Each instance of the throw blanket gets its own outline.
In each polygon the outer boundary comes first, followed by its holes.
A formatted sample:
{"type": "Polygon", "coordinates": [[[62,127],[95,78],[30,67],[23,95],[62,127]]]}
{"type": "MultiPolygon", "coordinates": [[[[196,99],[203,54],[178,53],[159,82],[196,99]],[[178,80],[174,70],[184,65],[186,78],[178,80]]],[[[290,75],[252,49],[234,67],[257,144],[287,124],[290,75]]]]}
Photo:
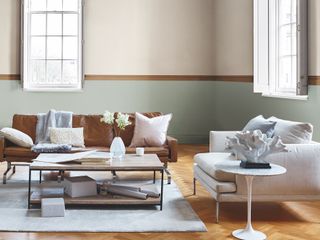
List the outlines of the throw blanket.
{"type": "Polygon", "coordinates": [[[72,112],[59,111],[53,110],[51,110],[47,113],[41,113],[37,114],[36,136],[36,144],[41,143],[50,143],[49,128],[71,128],[72,126],[72,112]]]}
{"type": "Polygon", "coordinates": [[[44,144],[38,143],[40,144],[35,145],[32,147],[32,151],[38,153],[62,153],[69,152],[72,150],[72,146],[67,144],[60,144],[42,143],[44,144]]]}

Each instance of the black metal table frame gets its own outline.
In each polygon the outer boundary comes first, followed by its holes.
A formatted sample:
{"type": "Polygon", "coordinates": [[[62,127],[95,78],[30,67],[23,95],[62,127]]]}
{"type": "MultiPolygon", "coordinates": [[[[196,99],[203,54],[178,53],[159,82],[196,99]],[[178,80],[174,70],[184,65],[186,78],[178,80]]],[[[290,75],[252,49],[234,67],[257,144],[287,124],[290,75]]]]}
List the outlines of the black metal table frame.
{"type": "MultiPolygon", "coordinates": [[[[121,172],[127,172],[132,171],[136,172],[140,171],[145,172],[153,172],[153,183],[155,183],[156,172],[159,171],[161,174],[161,182],[160,199],[160,203],[158,204],[147,204],[150,205],[156,205],[160,206],[160,210],[162,211],[163,205],[163,197],[164,177],[164,173],[165,169],[163,168],[155,170],[151,169],[140,169],[136,168],[128,169],[120,169],[122,168],[109,170],[103,169],[67,169],[63,170],[59,169],[53,167],[49,169],[38,169],[36,168],[32,169],[29,165],[29,173],[28,194],[28,209],[32,208],[31,207],[31,191],[32,175],[32,171],[39,171],[40,176],[39,179],[39,183],[41,183],[41,179],[42,171],[59,171],[60,174],[65,171],[101,171],[110,172],[114,171],[121,172]]],[[[139,205],[144,205],[142,204],[136,204],[139,205]]],[[[111,205],[115,205],[117,204],[113,204],[111,205]]],[[[109,204],[104,204],[107,205],[109,204]]]]}

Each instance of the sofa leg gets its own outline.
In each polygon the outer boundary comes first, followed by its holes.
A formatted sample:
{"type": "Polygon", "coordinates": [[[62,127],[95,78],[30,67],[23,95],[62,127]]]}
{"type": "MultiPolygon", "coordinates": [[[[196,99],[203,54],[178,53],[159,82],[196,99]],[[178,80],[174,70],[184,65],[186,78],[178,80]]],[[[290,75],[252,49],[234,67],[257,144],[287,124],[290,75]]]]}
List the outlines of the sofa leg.
{"type": "Polygon", "coordinates": [[[171,174],[168,168],[168,164],[166,162],[164,165],[165,169],[164,169],[167,176],[167,183],[170,184],[171,184],[171,177],[172,179],[171,174]]]}
{"type": "Polygon", "coordinates": [[[6,184],[7,176],[8,173],[11,169],[11,162],[7,162],[7,169],[4,173],[3,176],[3,184],[6,184]]]}
{"type": "Polygon", "coordinates": [[[216,201],[216,223],[219,223],[219,203],[220,202],[216,201]]]}
{"type": "Polygon", "coordinates": [[[193,195],[196,195],[196,178],[193,178],[193,195]]]}

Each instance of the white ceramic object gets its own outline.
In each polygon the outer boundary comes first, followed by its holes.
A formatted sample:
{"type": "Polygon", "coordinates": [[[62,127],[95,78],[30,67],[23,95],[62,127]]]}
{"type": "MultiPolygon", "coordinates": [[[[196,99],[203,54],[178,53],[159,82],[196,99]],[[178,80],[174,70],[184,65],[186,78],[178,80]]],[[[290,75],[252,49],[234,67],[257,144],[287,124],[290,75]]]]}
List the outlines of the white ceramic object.
{"type": "Polygon", "coordinates": [[[118,159],[120,159],[124,158],[126,150],[123,140],[122,141],[121,137],[115,137],[112,142],[112,143],[110,147],[110,152],[113,158],[118,159]]]}
{"type": "Polygon", "coordinates": [[[275,153],[287,151],[285,146],[282,142],[279,136],[275,136],[271,138],[269,138],[259,130],[256,130],[252,132],[248,131],[244,132],[237,132],[234,137],[227,137],[226,145],[228,149],[230,149],[236,156],[238,160],[240,160],[257,163],[265,162],[266,156],[275,153]]]}
{"type": "Polygon", "coordinates": [[[136,150],[136,155],[141,156],[145,155],[144,154],[144,148],[142,147],[137,147],[136,150]]]}

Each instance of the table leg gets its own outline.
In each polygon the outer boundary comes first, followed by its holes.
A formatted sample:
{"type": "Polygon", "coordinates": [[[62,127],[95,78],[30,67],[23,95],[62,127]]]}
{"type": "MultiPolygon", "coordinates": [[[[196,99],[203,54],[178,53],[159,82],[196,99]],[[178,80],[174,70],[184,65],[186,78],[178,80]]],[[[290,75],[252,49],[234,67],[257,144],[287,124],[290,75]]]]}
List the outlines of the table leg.
{"type": "Polygon", "coordinates": [[[29,176],[28,191],[28,209],[30,209],[31,205],[30,206],[31,191],[31,170],[29,167],[29,176]]]}
{"type": "Polygon", "coordinates": [[[156,178],[156,171],[153,171],[153,184],[155,184],[156,178]]]}
{"type": "Polygon", "coordinates": [[[252,240],[261,240],[266,239],[266,235],[264,233],[254,230],[251,223],[251,217],[252,197],[252,188],[253,176],[246,176],[247,192],[247,224],[245,229],[241,229],[233,231],[232,235],[237,238],[239,239],[252,240]]]}
{"type": "Polygon", "coordinates": [[[164,179],[164,171],[162,168],[161,173],[161,194],[160,198],[161,196],[160,205],[160,209],[162,212],[163,204],[163,187],[164,183],[163,185],[164,179]]]}
{"type": "Polygon", "coordinates": [[[42,170],[40,170],[39,173],[39,182],[41,185],[42,181],[42,170]]]}

